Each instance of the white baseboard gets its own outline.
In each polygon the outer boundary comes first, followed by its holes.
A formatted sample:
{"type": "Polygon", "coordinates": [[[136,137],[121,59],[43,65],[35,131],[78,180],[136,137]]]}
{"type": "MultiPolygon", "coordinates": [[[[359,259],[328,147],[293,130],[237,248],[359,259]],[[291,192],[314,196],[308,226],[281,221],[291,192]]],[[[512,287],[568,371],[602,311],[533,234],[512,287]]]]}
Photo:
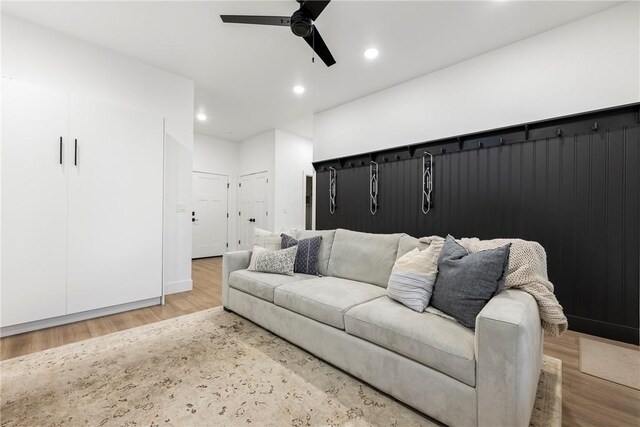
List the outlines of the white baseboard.
{"type": "Polygon", "coordinates": [[[132,310],[161,304],[161,298],[157,297],[139,301],[77,313],[20,324],[7,326],[0,328],[0,337],[4,337],[60,325],[123,312],[132,310]]]}
{"type": "Polygon", "coordinates": [[[164,288],[164,294],[167,295],[181,292],[190,291],[193,289],[193,283],[191,279],[188,280],[178,281],[175,282],[165,283],[164,288]]]}

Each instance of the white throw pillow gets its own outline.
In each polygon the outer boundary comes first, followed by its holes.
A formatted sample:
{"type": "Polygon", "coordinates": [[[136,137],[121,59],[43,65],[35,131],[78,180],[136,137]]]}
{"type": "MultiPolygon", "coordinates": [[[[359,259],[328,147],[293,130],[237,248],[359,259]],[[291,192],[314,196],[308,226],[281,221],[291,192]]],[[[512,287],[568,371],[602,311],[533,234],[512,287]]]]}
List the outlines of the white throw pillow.
{"type": "Polygon", "coordinates": [[[433,242],[425,249],[421,251],[417,248],[410,251],[398,259],[395,263],[390,276],[387,289],[387,296],[420,313],[424,311],[429,304],[437,274],[437,264],[439,256],[443,246],[443,242],[433,242]]]}
{"type": "Polygon", "coordinates": [[[294,268],[297,251],[297,246],[293,246],[289,248],[275,251],[256,246],[254,246],[248,270],[262,272],[288,275],[293,276],[294,274],[294,268]]]}
{"type": "Polygon", "coordinates": [[[281,240],[281,235],[273,233],[269,231],[258,228],[254,228],[254,245],[259,247],[264,248],[271,250],[278,250],[282,249],[281,240]]]}

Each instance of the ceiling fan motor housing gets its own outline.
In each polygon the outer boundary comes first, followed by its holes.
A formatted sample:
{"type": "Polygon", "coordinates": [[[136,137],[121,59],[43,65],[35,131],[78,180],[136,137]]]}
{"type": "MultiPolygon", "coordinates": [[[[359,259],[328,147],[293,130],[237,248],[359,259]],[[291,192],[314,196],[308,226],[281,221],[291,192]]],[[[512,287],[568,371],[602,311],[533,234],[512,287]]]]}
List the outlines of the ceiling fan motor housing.
{"type": "Polygon", "coordinates": [[[307,37],[312,33],[313,29],[313,23],[311,18],[307,16],[302,10],[297,10],[291,17],[290,27],[292,31],[296,36],[303,37],[307,37]]]}

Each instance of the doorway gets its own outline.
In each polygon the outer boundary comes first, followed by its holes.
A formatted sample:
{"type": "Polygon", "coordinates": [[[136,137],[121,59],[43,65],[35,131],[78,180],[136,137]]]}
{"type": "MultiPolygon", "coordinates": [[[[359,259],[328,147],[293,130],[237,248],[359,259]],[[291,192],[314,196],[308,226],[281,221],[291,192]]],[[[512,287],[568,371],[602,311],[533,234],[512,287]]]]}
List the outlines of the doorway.
{"type": "Polygon", "coordinates": [[[219,256],[226,252],[228,245],[228,188],[229,176],[199,172],[193,172],[192,229],[192,259],[219,256]]]}
{"type": "Polygon", "coordinates": [[[305,173],[304,176],[304,196],[303,194],[304,206],[305,230],[313,230],[313,176],[305,173]]]}

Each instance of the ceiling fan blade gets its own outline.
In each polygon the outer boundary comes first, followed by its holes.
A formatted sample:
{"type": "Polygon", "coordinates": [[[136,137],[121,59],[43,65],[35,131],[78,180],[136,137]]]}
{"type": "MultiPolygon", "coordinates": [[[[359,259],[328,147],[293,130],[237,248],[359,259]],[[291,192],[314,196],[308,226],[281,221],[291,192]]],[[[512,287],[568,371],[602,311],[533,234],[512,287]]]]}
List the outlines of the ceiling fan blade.
{"type": "Polygon", "coordinates": [[[308,36],[303,38],[309,45],[318,55],[328,67],[336,63],[336,62],[328,48],[314,24],[312,33],[308,36]]]}
{"type": "Polygon", "coordinates": [[[328,4],[329,4],[330,0],[305,0],[301,5],[301,9],[304,9],[311,18],[311,19],[315,21],[328,4]]]}
{"type": "Polygon", "coordinates": [[[259,16],[237,15],[219,15],[224,23],[256,24],[259,25],[290,26],[290,17],[276,16],[259,16]]]}

